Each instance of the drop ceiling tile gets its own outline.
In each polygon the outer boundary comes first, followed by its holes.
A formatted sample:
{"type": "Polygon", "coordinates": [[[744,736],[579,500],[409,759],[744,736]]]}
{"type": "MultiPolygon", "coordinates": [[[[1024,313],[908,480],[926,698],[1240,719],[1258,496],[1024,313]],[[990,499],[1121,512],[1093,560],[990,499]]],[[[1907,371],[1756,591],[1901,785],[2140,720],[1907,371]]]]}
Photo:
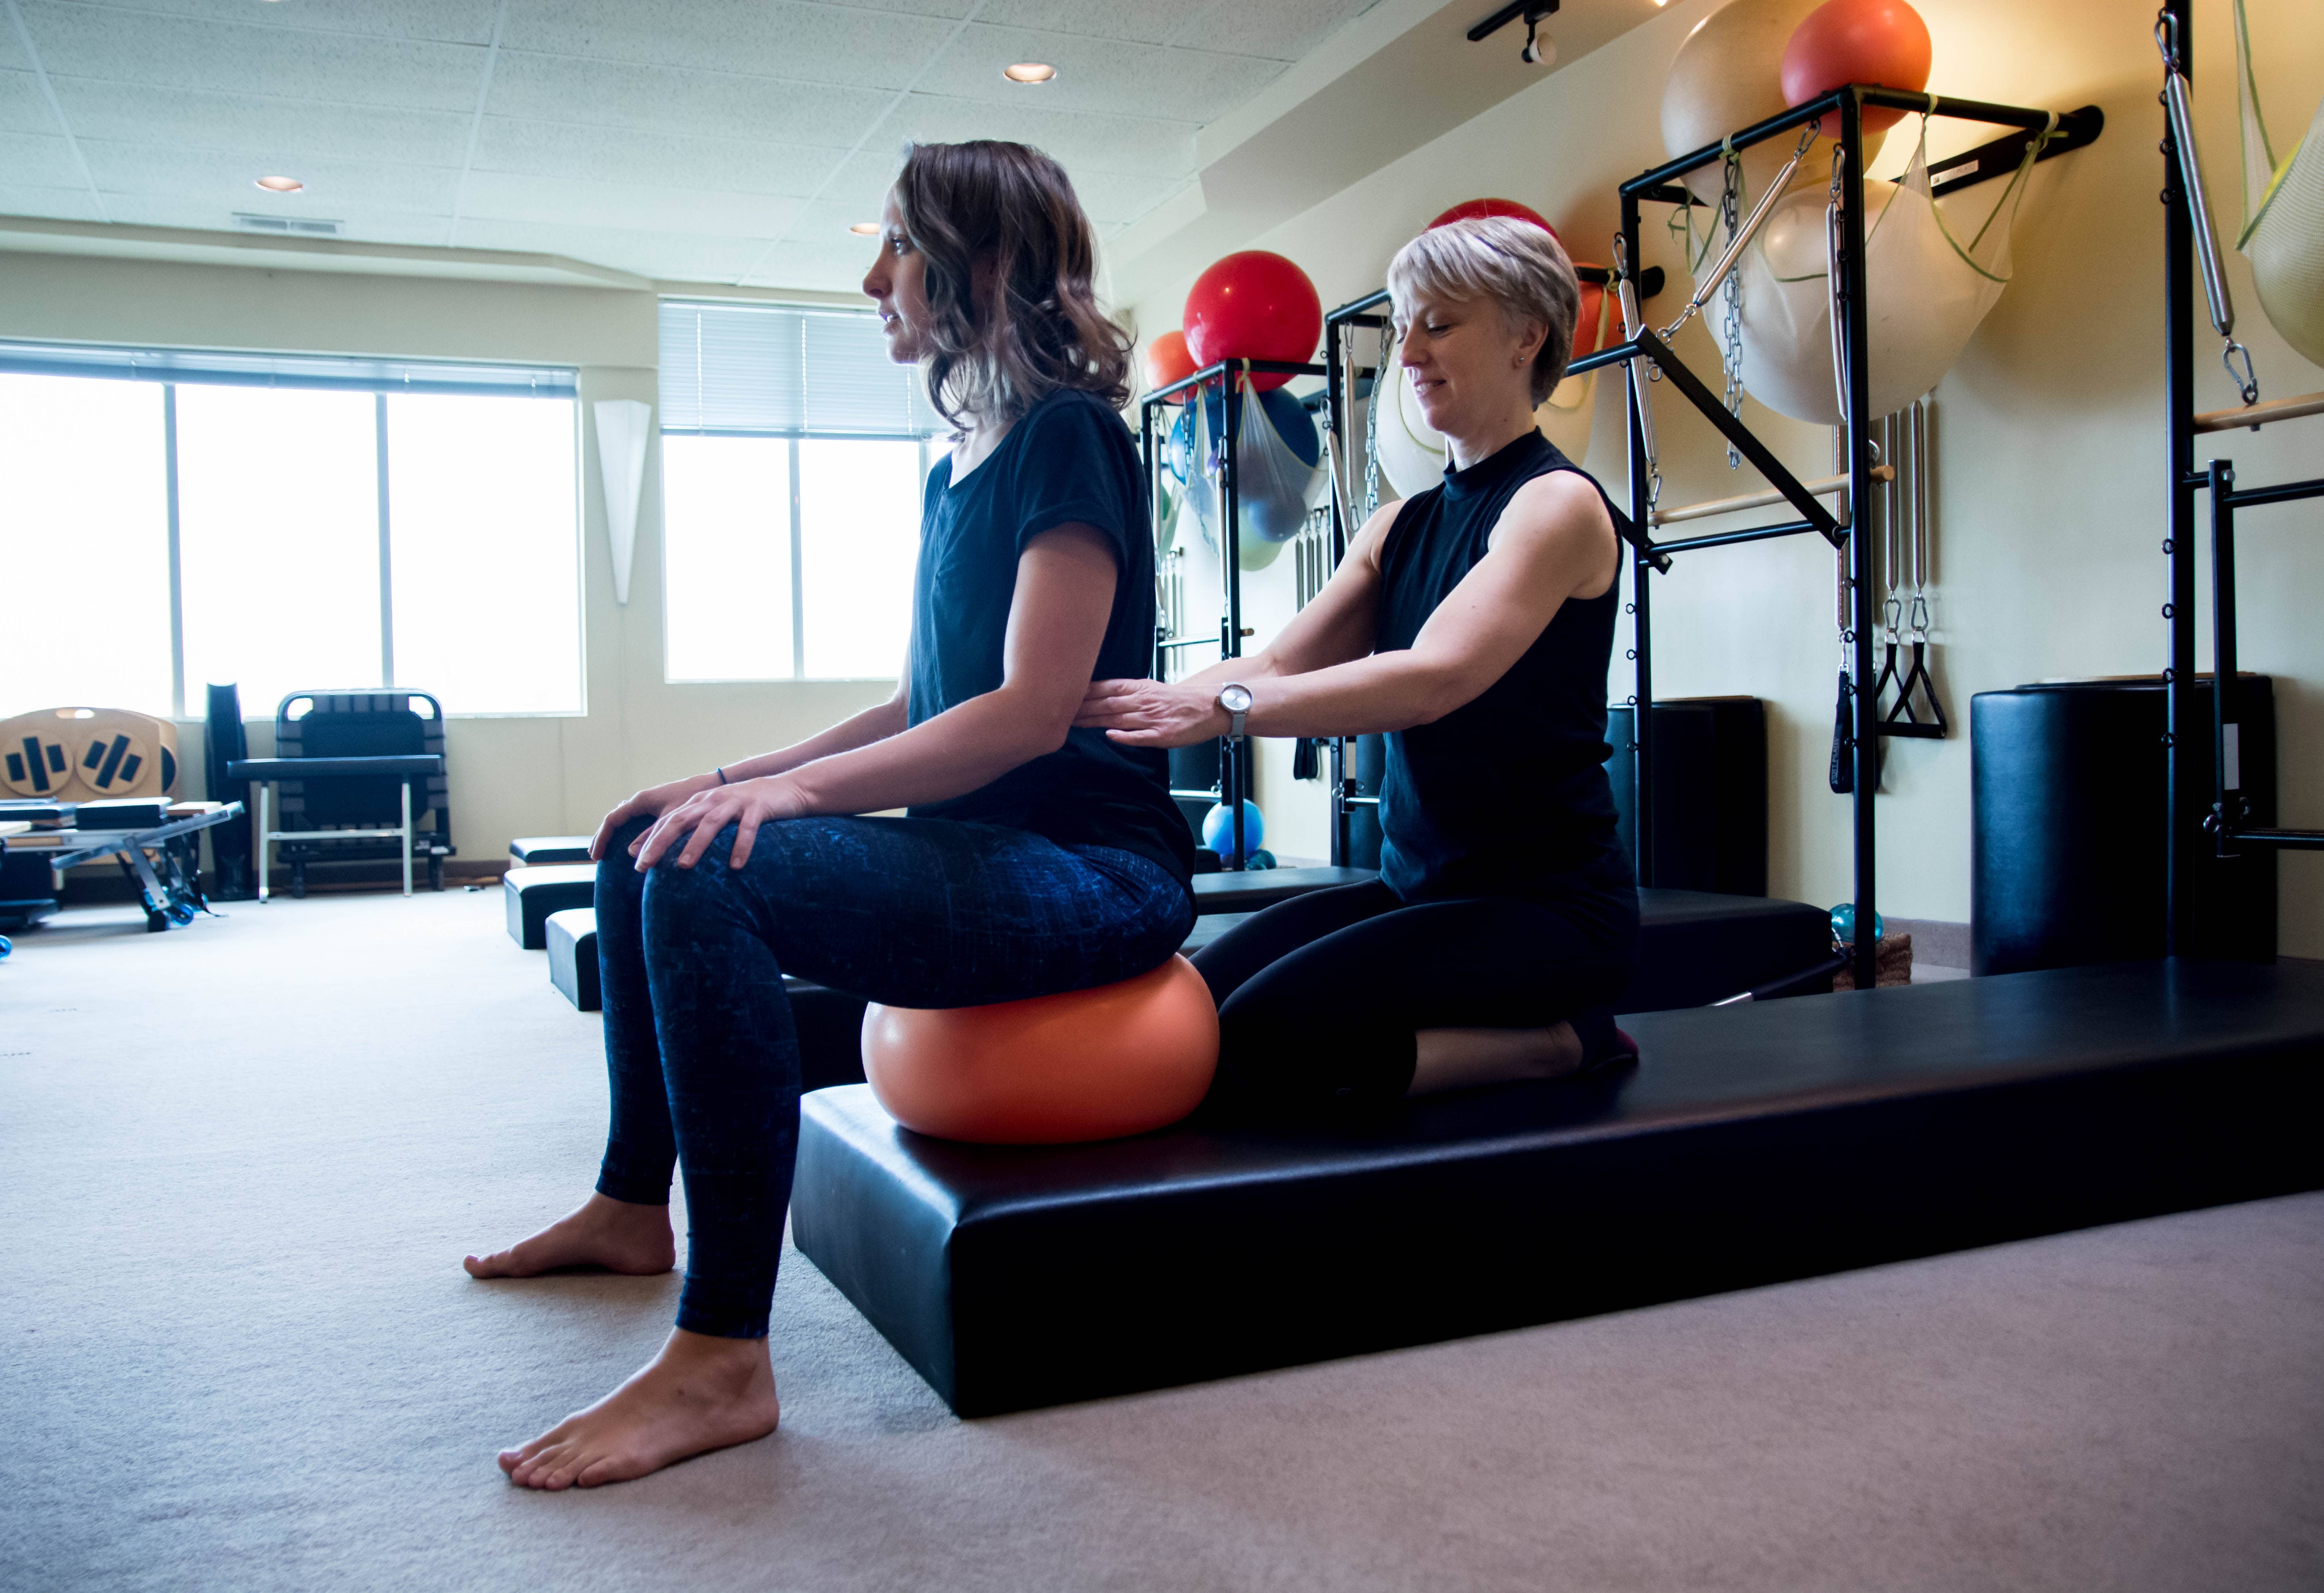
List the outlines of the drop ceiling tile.
{"type": "Polygon", "coordinates": [[[848,229],[855,222],[877,219],[877,212],[857,205],[832,202],[826,199],[802,206],[786,232],[779,235],[785,242],[797,242],[852,251],[858,280],[869,270],[878,254],[878,239],[851,233],[848,229]]]}
{"type": "Polygon", "coordinates": [[[65,137],[0,132],[0,170],[6,172],[12,185],[65,189],[85,187],[85,180],[69,142],[65,137]]]}
{"type": "Polygon", "coordinates": [[[1347,22],[1369,10],[1378,0],[1265,0],[1265,4],[1235,4],[1231,1],[1199,19],[1171,42],[1212,51],[1272,58],[1287,63],[1304,58],[1347,22]]]}
{"type": "Polygon", "coordinates": [[[1064,111],[1094,111],[1201,124],[1213,120],[1246,99],[1285,69],[1283,62],[1213,52],[977,25],[971,26],[915,87],[923,92],[1064,111]],[[1038,85],[1017,84],[1001,76],[1003,67],[1029,60],[1056,66],[1057,78],[1038,85]]]}
{"type": "MultiPolygon", "coordinates": [[[[253,208],[244,205],[220,206],[202,199],[156,195],[107,195],[104,197],[110,218],[117,223],[244,234],[232,220],[232,210],[253,208]]],[[[357,241],[435,246],[444,244],[449,222],[447,218],[402,211],[347,207],[316,212],[346,224],[339,236],[357,241]]]]}
{"type": "Polygon", "coordinates": [[[799,211],[801,201],[797,198],[472,171],[463,194],[459,212],[466,217],[639,231],[663,230],[762,237],[779,236],[799,211]]]}
{"type": "Polygon", "coordinates": [[[607,227],[556,225],[481,218],[461,222],[456,237],[459,246],[552,254],[651,277],[712,282],[731,281],[765,247],[766,239],[659,231],[640,232],[607,227]]]}
{"type": "Polygon", "coordinates": [[[1041,32],[1161,43],[1214,7],[1221,0],[1143,0],[1139,4],[1123,4],[1119,0],[991,0],[978,14],[979,23],[1041,32]]]}
{"type": "Polygon", "coordinates": [[[824,201],[853,208],[857,213],[852,219],[876,220],[886,194],[900,170],[906,152],[901,136],[890,139],[883,130],[867,140],[863,147],[849,156],[817,195],[824,201]]]}
{"type": "Polygon", "coordinates": [[[97,201],[86,188],[44,188],[0,184],[0,215],[95,222],[109,219],[99,211],[97,201]]]}
{"type": "Polygon", "coordinates": [[[256,161],[245,155],[165,145],[83,140],[80,147],[101,192],[170,197],[208,203],[224,210],[339,217],[353,209],[392,209],[449,215],[459,173],[452,168],[344,162],[305,162],[285,174],[300,178],[309,186],[295,194],[277,195],[254,187],[255,177],[269,173],[256,161]]]}
{"type": "Polygon", "coordinates": [[[648,5],[637,0],[512,0],[502,42],[508,48],[600,60],[761,75],[802,81],[897,88],[906,84],[954,32],[956,24],[944,19],[779,0],[687,0],[682,5],[648,5]]]}
{"type": "Polygon", "coordinates": [[[610,126],[626,126],[765,143],[849,147],[872,125],[896,97],[889,91],[658,67],[631,66],[503,50],[495,69],[488,108],[494,115],[610,126]]]}
{"type": "Polygon", "coordinates": [[[1068,172],[1086,215],[1100,227],[1135,220],[1184,185],[1185,178],[1177,174],[1126,173],[1091,169],[1076,169],[1068,165],[1068,172]]]}
{"type": "Polygon", "coordinates": [[[749,268],[746,284],[764,287],[847,292],[859,292],[866,264],[862,253],[844,245],[817,241],[785,241],[769,250],[749,268]]]}
{"type": "Polygon", "coordinates": [[[287,5],[266,0],[69,0],[72,4],[143,13],[171,14],[200,20],[301,30],[482,44],[489,42],[495,0],[298,0],[287,5]]]}
{"type": "Polygon", "coordinates": [[[315,160],[457,165],[466,154],[472,112],[404,110],[140,85],[61,77],[51,80],[76,136],[245,153],[296,162],[315,160]]]}
{"type": "Polygon", "coordinates": [[[475,161],[475,170],[641,184],[678,182],[687,187],[803,197],[813,193],[841,163],[844,150],[695,137],[655,132],[493,116],[484,122],[475,161]]]}
{"type": "MultiPolygon", "coordinates": [[[[0,69],[30,71],[32,68],[32,61],[25,53],[13,26],[0,25],[0,69]]],[[[5,17],[0,17],[0,23],[5,23],[5,17]]]]}
{"type": "Polygon", "coordinates": [[[976,0],[824,0],[825,4],[848,9],[901,14],[957,20],[976,10],[976,0]]]}
{"type": "Polygon", "coordinates": [[[1047,109],[916,93],[880,125],[871,142],[911,138],[922,142],[957,142],[988,137],[1026,143],[1041,148],[1072,170],[1079,164],[1121,172],[1184,175],[1194,171],[1194,123],[1047,109]]]}
{"type": "Polygon", "coordinates": [[[171,17],[44,0],[26,0],[21,11],[51,73],[119,81],[439,110],[474,109],[485,53],[481,48],[429,42],[388,40],[171,17]]]}
{"type": "Polygon", "coordinates": [[[61,130],[33,74],[22,71],[0,71],[0,130],[26,133],[59,134],[61,130]]]}

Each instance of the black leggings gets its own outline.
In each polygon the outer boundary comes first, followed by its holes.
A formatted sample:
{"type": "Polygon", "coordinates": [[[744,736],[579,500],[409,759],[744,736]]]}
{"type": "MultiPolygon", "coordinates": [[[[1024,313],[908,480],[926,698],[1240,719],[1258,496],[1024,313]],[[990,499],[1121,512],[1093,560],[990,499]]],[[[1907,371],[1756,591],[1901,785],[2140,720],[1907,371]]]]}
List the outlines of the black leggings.
{"type": "Polygon", "coordinates": [[[1222,1051],[1218,1077],[1206,1108],[1213,1116],[1280,1118],[1376,1109],[1403,1098],[1414,1078],[1416,1033],[1434,1028],[1541,1028],[1571,1019],[1591,1050],[1594,1031],[1611,1035],[1609,1006],[1629,980],[1637,948],[1636,891],[1627,886],[1585,887],[1545,897],[1471,897],[1407,905],[1379,882],[1314,893],[1271,907],[1222,935],[1194,957],[1221,1009],[1222,1051]]]}

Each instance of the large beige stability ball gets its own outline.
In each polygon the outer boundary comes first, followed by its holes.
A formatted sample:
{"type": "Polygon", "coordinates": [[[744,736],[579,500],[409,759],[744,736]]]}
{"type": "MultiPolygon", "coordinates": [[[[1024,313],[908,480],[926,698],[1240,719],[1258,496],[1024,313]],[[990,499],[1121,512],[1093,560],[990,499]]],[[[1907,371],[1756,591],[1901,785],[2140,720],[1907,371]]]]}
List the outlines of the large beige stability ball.
{"type": "MultiPolygon", "coordinates": [[[[1924,170],[1917,162],[1905,184],[1866,181],[1870,414],[1875,418],[1900,409],[1933,387],[1958,358],[2001,290],[2007,270],[2006,233],[1990,274],[1969,264],[1945,236],[1927,192],[1924,170]]],[[[1827,193],[1820,189],[1796,190],[1781,200],[1745,259],[1741,376],[1746,391],[1772,410],[1813,424],[1832,425],[1840,419],[1831,336],[1827,244],[1827,193]]]]}
{"type": "MultiPolygon", "coordinates": [[[[1781,79],[1784,53],[1797,26],[1820,5],[1821,0],[1732,0],[1698,23],[1683,43],[1669,69],[1660,112],[1666,153],[1675,159],[1788,109],[1781,79]]],[[[1746,211],[1766,191],[1797,143],[1795,132],[1766,141],[1741,153],[1746,211]]],[[[1702,202],[1717,205],[1724,181],[1721,164],[1710,164],[1687,174],[1685,184],[1702,202]]],[[[1829,179],[1829,156],[1812,150],[1800,171],[1829,179]]],[[[1864,135],[1867,167],[1879,149],[1884,134],[1868,132],[1864,135]]]]}

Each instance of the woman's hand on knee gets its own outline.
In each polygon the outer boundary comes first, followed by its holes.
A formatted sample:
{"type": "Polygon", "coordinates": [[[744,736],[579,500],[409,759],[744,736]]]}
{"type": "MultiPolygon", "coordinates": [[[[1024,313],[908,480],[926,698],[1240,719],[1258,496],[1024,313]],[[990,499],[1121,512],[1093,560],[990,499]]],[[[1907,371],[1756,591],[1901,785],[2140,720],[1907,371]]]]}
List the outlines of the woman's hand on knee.
{"type": "Polygon", "coordinates": [[[740,868],[747,862],[761,824],[806,816],[809,807],[805,795],[788,776],[776,775],[701,789],[661,813],[659,820],[632,847],[640,872],[650,868],[683,839],[672,860],[680,867],[693,867],[717,835],[730,823],[738,829],[729,859],[730,866],[740,868]]]}
{"type": "Polygon", "coordinates": [[[602,860],[613,847],[617,831],[635,819],[664,815],[697,792],[719,787],[716,774],[703,774],[640,791],[610,810],[600,825],[591,843],[590,855],[593,861],[602,860]]]}

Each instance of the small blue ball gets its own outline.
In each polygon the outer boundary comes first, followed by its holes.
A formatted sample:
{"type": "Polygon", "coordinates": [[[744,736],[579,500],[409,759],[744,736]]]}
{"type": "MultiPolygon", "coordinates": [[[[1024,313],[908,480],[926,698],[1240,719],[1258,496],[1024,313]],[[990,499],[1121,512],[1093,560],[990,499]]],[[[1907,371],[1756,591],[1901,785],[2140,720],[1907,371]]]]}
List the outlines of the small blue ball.
{"type": "MultiPolygon", "coordinates": [[[[1205,816],[1202,827],[1203,844],[1224,859],[1231,861],[1234,838],[1231,814],[1223,802],[1214,804],[1205,816]]],[[[1244,817],[1244,844],[1253,854],[1261,846],[1265,831],[1263,815],[1255,802],[1246,798],[1242,803],[1244,817]]]]}
{"type": "MultiPolygon", "coordinates": [[[[1853,944],[1855,931],[1855,905],[1851,903],[1845,903],[1833,906],[1831,912],[1831,930],[1835,941],[1853,944]]],[[[1876,911],[1873,928],[1876,940],[1886,935],[1885,922],[1876,911]]]]}
{"type": "Polygon", "coordinates": [[[1278,865],[1276,857],[1269,851],[1262,848],[1254,851],[1250,865],[1250,868],[1256,870],[1265,870],[1276,868],[1278,865]]]}

